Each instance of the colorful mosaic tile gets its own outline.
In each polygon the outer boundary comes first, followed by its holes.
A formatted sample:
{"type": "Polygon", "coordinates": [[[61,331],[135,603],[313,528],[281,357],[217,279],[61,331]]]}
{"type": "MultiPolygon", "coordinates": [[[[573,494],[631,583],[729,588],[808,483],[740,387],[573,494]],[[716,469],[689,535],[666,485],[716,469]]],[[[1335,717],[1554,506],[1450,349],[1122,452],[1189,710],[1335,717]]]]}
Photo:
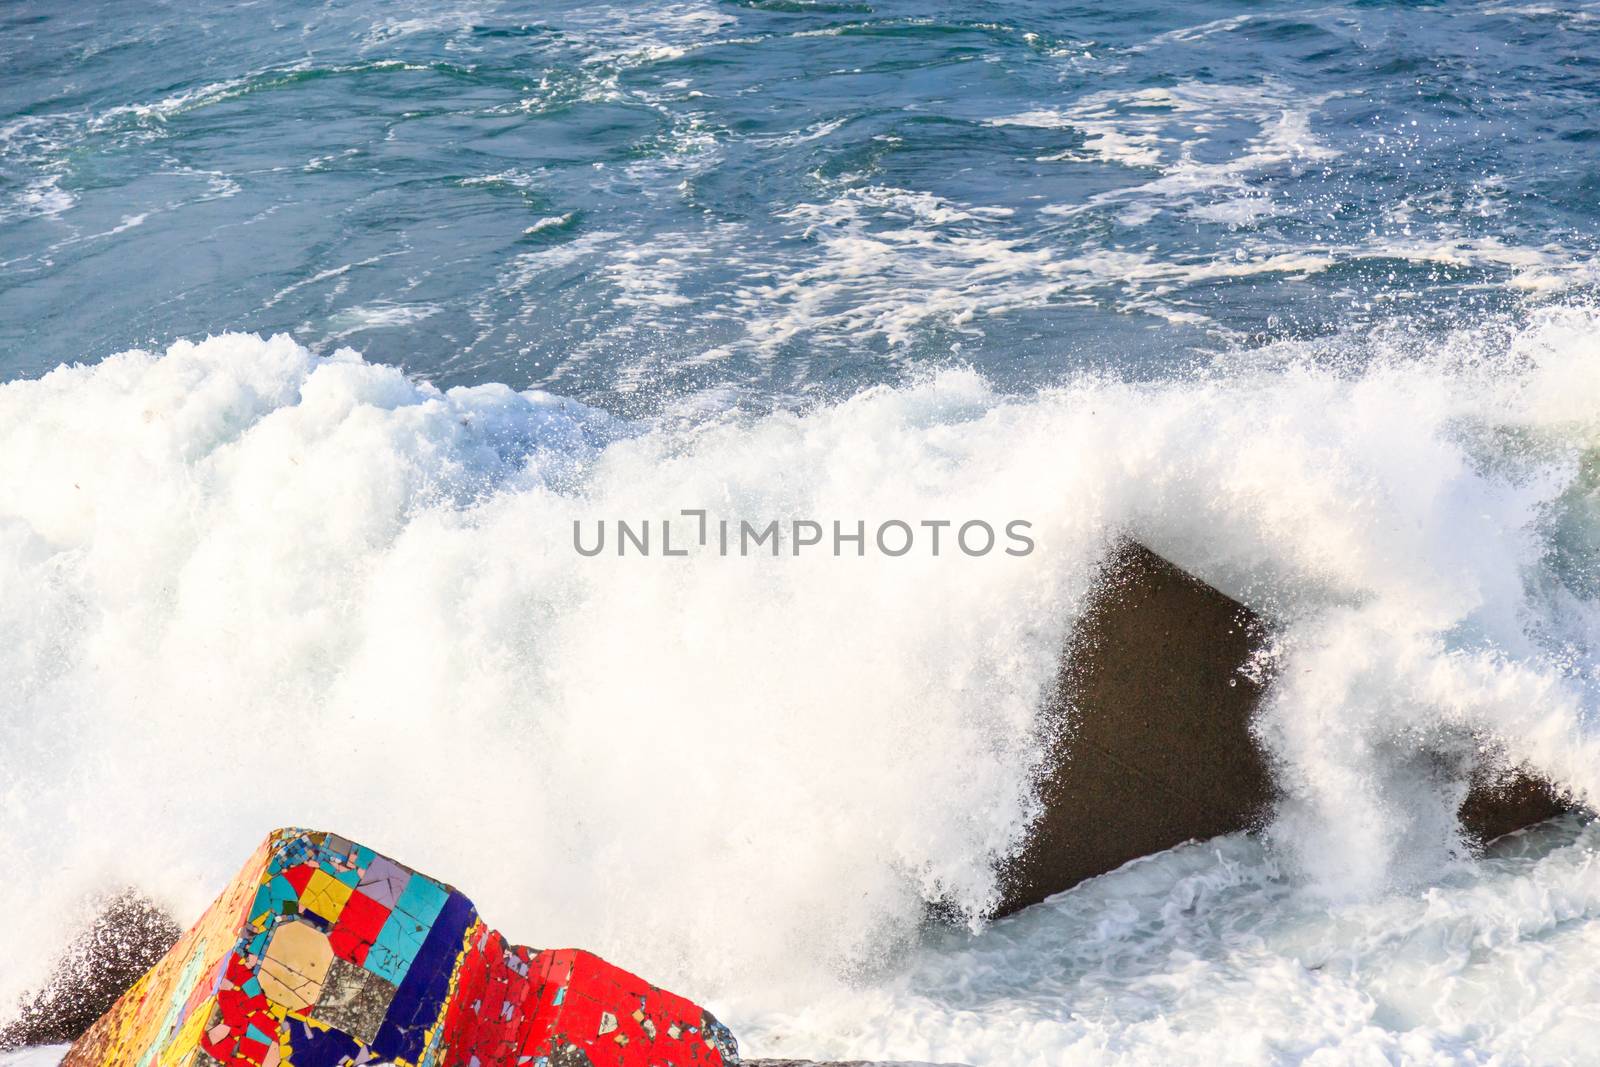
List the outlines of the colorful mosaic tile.
{"type": "Polygon", "coordinates": [[[471,901],[450,887],[333,834],[284,829],[273,834],[192,930],[71,1048],[63,1067],[511,1067],[719,1067],[738,1063],[736,1044],[727,1030],[703,1009],[580,950],[535,950],[511,944],[481,922],[471,901]]]}

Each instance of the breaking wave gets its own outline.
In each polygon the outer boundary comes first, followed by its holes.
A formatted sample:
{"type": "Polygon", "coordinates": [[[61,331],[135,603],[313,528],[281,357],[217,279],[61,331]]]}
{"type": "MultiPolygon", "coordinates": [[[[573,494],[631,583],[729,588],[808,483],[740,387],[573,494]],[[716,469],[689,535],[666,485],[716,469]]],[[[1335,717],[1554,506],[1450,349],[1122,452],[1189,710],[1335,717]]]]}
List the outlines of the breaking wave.
{"type": "MultiPolygon", "coordinates": [[[[1600,635],[1600,314],[1569,306],[1428,339],[1396,329],[1248,351],[1167,381],[1080,377],[1028,396],[1000,394],[975,372],[953,367],[802,411],[629,422],[556,396],[489,385],[443,391],[349,352],[319,358],[287,338],[227,335],[0,385],[0,845],[11,868],[0,893],[7,998],[37,979],[87,893],[132,881],[192,915],[272,825],[332,827],[458,882],[500,927],[534,945],[583,944],[709,1001],[756,1049],[1026,1061],[1039,1053],[1007,1030],[1052,988],[1071,1002],[1072,958],[1041,963],[1041,937],[1008,920],[973,941],[925,927],[930,901],[978,925],[996,898],[992,865],[1024,839],[1040,752],[1036,709],[1096,567],[1113,538],[1128,533],[1274,619],[1277,682],[1259,723],[1283,797],[1265,840],[1175,851],[1029,912],[1020,922],[1043,928],[1102,893],[1125,896],[1072,927],[1106,958],[1137,952],[1177,881],[1222,882],[1288,901],[1239,924],[1415,913],[1416,888],[1475,877],[1503,910],[1550,901],[1533,877],[1492,879],[1464,848],[1452,815],[1473,764],[1527,764],[1587,800],[1600,788],[1596,640],[1600,635]],[[688,507],[729,519],[1028,519],[1038,549],[1030,555],[579,557],[572,522],[671,516],[688,507]],[[960,969],[999,1007],[989,1023],[916,993],[899,1031],[861,1013],[897,1005],[933,961],[960,969]]],[[[1214,989],[1202,1014],[1116,1012],[1085,1032],[1079,1004],[1052,1007],[1056,1049],[1139,1048],[1222,1025],[1214,989]]],[[[1565,855],[1586,867],[1591,831],[1573,826],[1565,855]]],[[[1160,982],[1202,982],[1206,968],[1174,967],[1160,982]]],[[[1582,895],[1564,915],[1585,919],[1600,905],[1582,895]]],[[[1238,995],[1267,995],[1259,973],[1238,995]]]]}

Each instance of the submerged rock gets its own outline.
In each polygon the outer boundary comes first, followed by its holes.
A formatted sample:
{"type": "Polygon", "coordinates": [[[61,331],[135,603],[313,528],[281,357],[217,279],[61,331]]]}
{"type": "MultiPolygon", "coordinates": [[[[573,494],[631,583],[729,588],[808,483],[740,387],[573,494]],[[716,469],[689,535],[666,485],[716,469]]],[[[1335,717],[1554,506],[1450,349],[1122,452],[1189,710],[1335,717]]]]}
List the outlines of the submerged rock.
{"type": "MultiPolygon", "coordinates": [[[[1005,895],[997,914],[1009,914],[1128,861],[1188,841],[1256,827],[1266,817],[1274,793],[1269,769],[1252,733],[1250,724],[1268,681],[1248,669],[1267,632],[1264,620],[1242,605],[1134,542],[1124,542],[1111,554],[1091,603],[1070,636],[1049,714],[1058,727],[1041,792],[1043,811],[1022,854],[1004,871],[1005,895]]],[[[1566,808],[1551,787],[1525,773],[1506,780],[1476,779],[1460,813],[1465,831],[1482,842],[1561,813],[1566,808]]]]}
{"type": "Polygon", "coordinates": [[[1470,790],[1459,811],[1463,829],[1481,845],[1497,838],[1571,810],[1570,805],[1552,785],[1519,768],[1501,780],[1483,774],[1474,779],[1470,790]]]}
{"type": "Polygon", "coordinates": [[[511,944],[481,921],[472,903],[455,889],[333,834],[283,829],[271,835],[197,924],[71,1047],[63,1067],[123,1067],[139,1063],[183,1064],[189,1067],[348,1067],[364,1064],[494,1067],[536,1062],[555,1067],[718,1067],[739,1062],[734,1038],[700,1007],[581,950],[535,950],[511,944]]]}
{"type": "Polygon", "coordinates": [[[87,1030],[146,971],[160,960],[183,933],[175,921],[155,903],[131,889],[107,897],[88,926],[67,946],[44,988],[24,1002],[19,1017],[0,1031],[0,1050],[71,1042],[87,1030]]]}

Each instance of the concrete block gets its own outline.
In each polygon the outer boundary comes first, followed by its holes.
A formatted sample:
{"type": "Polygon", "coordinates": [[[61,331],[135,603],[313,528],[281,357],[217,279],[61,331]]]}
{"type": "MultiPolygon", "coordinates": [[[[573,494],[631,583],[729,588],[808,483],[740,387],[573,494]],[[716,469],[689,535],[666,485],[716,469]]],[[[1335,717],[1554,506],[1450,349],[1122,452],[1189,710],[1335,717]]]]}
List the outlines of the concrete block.
{"type": "MultiPolygon", "coordinates": [[[[1124,542],[1110,555],[1091,603],[1068,640],[1057,687],[1047,712],[1059,727],[1040,794],[1045,808],[1024,851],[1003,873],[1007,890],[998,914],[1008,914],[1128,861],[1188,841],[1256,827],[1268,815],[1274,792],[1269,768],[1251,732],[1251,721],[1265,688],[1244,671],[1266,633],[1265,622],[1247,608],[1136,543],[1124,542]]],[[[1562,802],[1547,785],[1523,774],[1506,784],[1476,781],[1460,815],[1470,835],[1484,841],[1562,812],[1562,802]]]]}

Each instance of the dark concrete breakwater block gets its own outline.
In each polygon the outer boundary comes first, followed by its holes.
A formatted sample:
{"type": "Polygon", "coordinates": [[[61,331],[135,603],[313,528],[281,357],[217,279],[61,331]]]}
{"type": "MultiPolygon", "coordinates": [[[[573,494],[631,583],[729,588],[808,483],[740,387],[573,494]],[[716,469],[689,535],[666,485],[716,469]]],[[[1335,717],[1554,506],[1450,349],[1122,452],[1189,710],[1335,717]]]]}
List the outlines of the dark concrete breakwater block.
{"type": "MultiPolygon", "coordinates": [[[[1090,604],[1068,640],[1049,714],[1059,727],[1041,790],[1043,812],[1023,853],[1003,872],[1006,890],[998,915],[1011,913],[1129,861],[1182,843],[1259,826],[1274,797],[1270,771],[1251,731],[1251,720],[1268,684],[1246,668],[1266,636],[1266,622],[1250,610],[1138,544],[1125,540],[1111,553],[1090,604]]],[[[1467,831],[1482,842],[1561,813],[1567,809],[1549,785],[1518,774],[1509,781],[1475,783],[1460,813],[1467,831]]]]}

